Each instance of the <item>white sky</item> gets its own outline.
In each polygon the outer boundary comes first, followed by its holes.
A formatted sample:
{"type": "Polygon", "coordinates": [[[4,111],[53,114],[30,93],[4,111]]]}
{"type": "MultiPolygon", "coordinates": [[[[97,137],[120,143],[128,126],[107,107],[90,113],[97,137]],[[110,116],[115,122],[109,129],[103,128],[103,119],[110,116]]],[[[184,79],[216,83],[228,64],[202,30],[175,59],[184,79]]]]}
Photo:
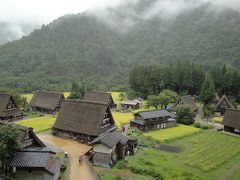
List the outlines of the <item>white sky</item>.
{"type": "Polygon", "coordinates": [[[0,0],[0,22],[35,22],[36,24],[41,23],[48,23],[53,20],[57,18],[66,14],[77,13],[84,11],[87,9],[95,8],[99,8],[109,6],[115,6],[120,2],[125,0],[0,0]]]}

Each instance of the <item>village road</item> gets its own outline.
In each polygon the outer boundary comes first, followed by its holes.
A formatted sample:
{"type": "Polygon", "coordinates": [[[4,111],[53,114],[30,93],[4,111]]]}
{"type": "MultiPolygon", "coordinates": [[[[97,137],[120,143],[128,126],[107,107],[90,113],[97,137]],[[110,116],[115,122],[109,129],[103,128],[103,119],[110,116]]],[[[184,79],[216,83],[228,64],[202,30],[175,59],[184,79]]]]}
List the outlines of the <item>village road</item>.
{"type": "Polygon", "coordinates": [[[68,155],[70,159],[71,164],[71,168],[69,178],[69,180],[96,180],[98,179],[94,171],[92,166],[89,164],[88,160],[83,160],[85,161],[81,164],[79,163],[79,159],[80,155],[83,155],[91,149],[91,147],[84,144],[78,143],[79,142],[73,140],[65,139],[51,135],[52,134],[38,134],[38,137],[44,142],[46,142],[54,145],[59,147],[65,151],[68,152],[68,155]]]}

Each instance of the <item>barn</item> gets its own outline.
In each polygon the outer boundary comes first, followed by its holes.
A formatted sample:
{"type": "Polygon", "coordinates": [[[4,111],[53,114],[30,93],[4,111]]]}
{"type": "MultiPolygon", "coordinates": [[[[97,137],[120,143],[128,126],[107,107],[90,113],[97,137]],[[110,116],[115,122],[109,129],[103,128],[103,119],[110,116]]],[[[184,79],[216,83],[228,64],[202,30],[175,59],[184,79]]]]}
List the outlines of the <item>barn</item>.
{"type": "Polygon", "coordinates": [[[141,102],[137,100],[125,100],[121,102],[121,107],[125,109],[131,108],[132,109],[139,109],[140,107],[141,102]]]}
{"type": "Polygon", "coordinates": [[[0,93],[0,120],[12,120],[21,118],[22,116],[21,110],[17,107],[16,103],[12,95],[7,93],[0,93]]]}
{"type": "Polygon", "coordinates": [[[117,106],[114,102],[113,98],[112,97],[111,93],[101,92],[86,92],[83,98],[83,100],[88,101],[93,101],[97,102],[106,103],[108,104],[110,108],[116,108],[117,106]]]}
{"type": "Polygon", "coordinates": [[[30,102],[32,109],[42,113],[50,114],[54,114],[59,111],[62,103],[62,100],[65,99],[64,95],[61,93],[45,91],[37,91],[34,95],[30,102]]]}
{"type": "Polygon", "coordinates": [[[159,129],[171,127],[175,125],[176,123],[176,115],[171,113],[166,110],[153,110],[151,111],[145,111],[139,112],[134,114],[134,121],[133,119],[130,123],[130,126],[133,127],[137,128],[140,130],[145,132],[159,129]]]}
{"type": "Polygon", "coordinates": [[[117,128],[114,126],[115,122],[108,104],[99,102],[88,101],[72,100],[64,100],[61,109],[57,118],[53,126],[52,131],[54,135],[65,136],[79,140],[86,143],[90,142],[101,134],[109,131],[113,131],[117,128]]]}

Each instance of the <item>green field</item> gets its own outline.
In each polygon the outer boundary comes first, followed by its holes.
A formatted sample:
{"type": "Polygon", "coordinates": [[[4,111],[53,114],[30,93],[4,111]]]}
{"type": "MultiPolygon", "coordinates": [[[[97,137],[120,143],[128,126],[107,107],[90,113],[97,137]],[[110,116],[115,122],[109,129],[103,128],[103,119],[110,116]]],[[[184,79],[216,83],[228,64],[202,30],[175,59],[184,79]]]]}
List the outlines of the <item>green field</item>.
{"type": "Polygon", "coordinates": [[[16,122],[16,124],[23,125],[23,126],[32,127],[34,131],[34,132],[39,133],[39,132],[51,129],[51,128],[54,123],[56,119],[57,118],[54,118],[50,116],[45,116],[43,117],[33,118],[20,121],[16,122]]]}
{"type": "Polygon", "coordinates": [[[182,137],[190,135],[195,133],[199,131],[200,130],[194,127],[183,125],[178,125],[178,126],[170,128],[157,130],[156,131],[152,131],[148,133],[145,133],[144,136],[150,137],[157,140],[161,141],[173,139],[182,137]]]}
{"type": "MultiPolygon", "coordinates": [[[[219,132],[205,130],[195,134],[172,141],[170,145],[176,146],[181,149],[181,153],[174,153],[155,149],[150,146],[141,146],[135,156],[130,156],[127,162],[119,161],[115,167],[115,168],[119,167],[119,164],[124,164],[124,169],[131,170],[138,174],[149,174],[153,176],[157,176],[167,180],[204,179],[212,180],[219,179],[225,180],[236,179],[239,177],[240,161],[240,138],[229,135],[219,132]]],[[[148,141],[152,141],[149,138],[148,141]]]]}

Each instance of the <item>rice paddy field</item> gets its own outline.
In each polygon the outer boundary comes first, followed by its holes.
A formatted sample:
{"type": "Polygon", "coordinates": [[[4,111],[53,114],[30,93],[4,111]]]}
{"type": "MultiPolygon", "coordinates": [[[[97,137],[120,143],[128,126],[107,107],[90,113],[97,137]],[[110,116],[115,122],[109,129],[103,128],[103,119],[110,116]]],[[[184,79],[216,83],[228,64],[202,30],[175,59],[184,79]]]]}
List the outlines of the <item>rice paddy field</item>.
{"type": "Polygon", "coordinates": [[[45,117],[40,117],[28,119],[16,122],[16,124],[22,125],[23,126],[32,127],[35,133],[37,133],[51,129],[51,128],[53,125],[56,119],[56,118],[49,116],[43,116],[45,117]]]}
{"type": "MultiPolygon", "coordinates": [[[[146,175],[151,175],[154,179],[179,180],[193,179],[212,180],[238,180],[240,176],[240,138],[220,132],[205,130],[206,131],[201,130],[200,132],[187,136],[173,140],[169,145],[175,146],[181,149],[181,152],[176,153],[165,151],[149,146],[139,147],[138,152],[134,156],[130,156],[127,161],[122,161],[118,162],[114,169],[122,169],[122,171],[129,170],[137,174],[146,175]]],[[[117,174],[114,179],[120,178],[117,174]]],[[[103,180],[105,180],[103,175],[103,180]]]]}
{"type": "Polygon", "coordinates": [[[199,132],[199,129],[191,126],[182,125],[178,125],[178,126],[170,128],[157,130],[156,131],[152,131],[144,134],[144,136],[153,138],[153,139],[161,141],[170,140],[183,137],[186,136],[188,136],[195,133],[199,132]]]}
{"type": "Polygon", "coordinates": [[[213,121],[219,123],[221,123],[223,121],[223,117],[222,116],[220,117],[213,117],[213,121]]]}
{"type": "Polygon", "coordinates": [[[116,112],[112,112],[113,118],[114,116],[115,124],[118,128],[121,128],[122,124],[129,123],[131,119],[132,121],[133,117],[132,113],[126,113],[116,112]]]}

